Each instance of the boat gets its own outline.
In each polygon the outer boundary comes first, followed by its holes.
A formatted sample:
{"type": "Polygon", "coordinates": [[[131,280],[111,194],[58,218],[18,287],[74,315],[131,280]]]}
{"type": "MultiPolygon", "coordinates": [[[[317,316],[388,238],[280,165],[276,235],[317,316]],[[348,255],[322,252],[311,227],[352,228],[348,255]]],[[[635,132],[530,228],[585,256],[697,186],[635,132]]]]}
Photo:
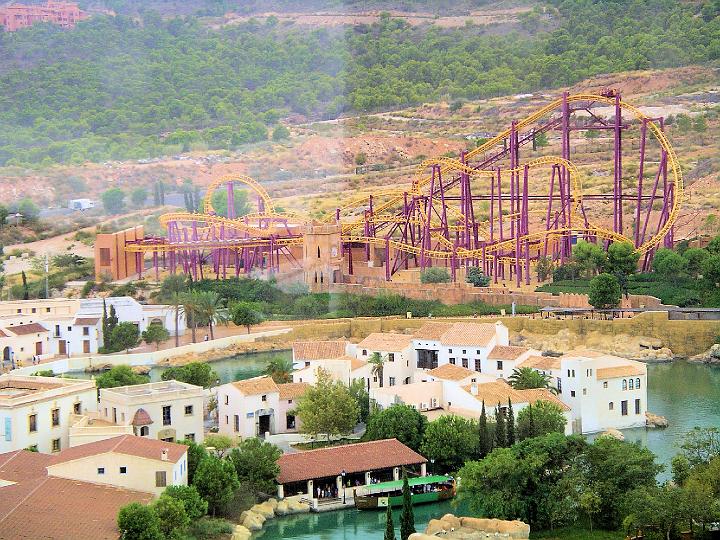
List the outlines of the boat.
{"type": "MultiPolygon", "coordinates": [[[[394,507],[401,506],[403,502],[402,490],[403,480],[397,480],[368,485],[355,488],[354,500],[356,508],[360,510],[369,510],[383,508],[390,506],[394,507]]],[[[453,498],[456,492],[454,479],[450,476],[440,475],[409,478],[408,482],[411,494],[411,501],[412,505],[448,500],[453,498]]]]}

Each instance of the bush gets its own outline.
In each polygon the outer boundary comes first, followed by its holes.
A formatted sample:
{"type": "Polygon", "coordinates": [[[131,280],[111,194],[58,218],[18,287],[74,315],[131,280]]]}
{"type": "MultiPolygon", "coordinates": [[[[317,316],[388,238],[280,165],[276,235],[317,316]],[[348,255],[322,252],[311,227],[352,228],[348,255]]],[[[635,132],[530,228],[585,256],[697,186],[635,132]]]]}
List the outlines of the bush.
{"type": "Polygon", "coordinates": [[[427,284],[432,283],[448,283],[451,281],[451,277],[446,269],[442,268],[433,267],[426,270],[421,273],[420,277],[421,279],[421,283],[427,284]]]}
{"type": "Polygon", "coordinates": [[[473,286],[478,287],[487,287],[490,283],[490,277],[484,274],[481,268],[477,267],[469,267],[467,270],[466,282],[473,284],[473,286]]]}
{"type": "Polygon", "coordinates": [[[222,519],[206,517],[195,522],[190,525],[190,534],[198,540],[208,540],[216,538],[221,535],[226,534],[232,534],[234,527],[229,521],[222,519]]]}

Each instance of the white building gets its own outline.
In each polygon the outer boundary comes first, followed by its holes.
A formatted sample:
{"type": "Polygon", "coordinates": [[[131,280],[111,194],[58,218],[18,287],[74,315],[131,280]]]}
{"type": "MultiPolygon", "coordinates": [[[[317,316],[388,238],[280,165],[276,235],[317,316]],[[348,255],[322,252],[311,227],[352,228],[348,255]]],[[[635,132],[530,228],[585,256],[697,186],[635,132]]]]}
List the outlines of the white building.
{"type": "Polygon", "coordinates": [[[94,208],[95,204],[91,199],[83,198],[78,199],[73,199],[68,202],[68,208],[72,210],[77,210],[82,211],[94,208]]]}
{"type": "Polygon", "coordinates": [[[340,381],[349,385],[355,380],[362,380],[367,386],[370,376],[370,367],[366,361],[355,357],[356,346],[345,340],[336,340],[332,341],[300,342],[292,343],[293,355],[293,366],[294,370],[292,374],[293,382],[302,383],[316,384],[319,370],[323,370],[333,380],[340,381]]]}
{"type": "Polygon", "coordinates": [[[97,410],[97,394],[95,381],[44,377],[23,376],[7,374],[0,376],[0,453],[27,448],[33,448],[45,453],[58,452],[69,447],[69,432],[71,416],[97,410]]]}
{"type": "Polygon", "coordinates": [[[376,352],[382,358],[382,381],[379,382],[377,374],[371,374],[369,387],[380,386],[394,386],[400,384],[409,384],[413,381],[413,377],[417,370],[417,366],[415,354],[412,348],[413,336],[404,334],[392,333],[372,333],[356,345],[356,354],[358,359],[368,362],[376,352]]]}
{"type": "Polygon", "coordinates": [[[48,476],[107,485],[150,493],[159,496],[166,487],[172,485],[187,485],[188,477],[187,446],[130,435],[124,435],[74,447],[61,451],[46,468],[48,476]]]}
{"type": "Polygon", "coordinates": [[[297,432],[299,428],[299,421],[292,412],[297,402],[310,385],[306,382],[298,382],[282,384],[275,383],[272,378],[261,376],[220,386],[217,393],[218,403],[219,433],[241,439],[258,436],[263,437],[267,433],[272,434],[297,432]]]}
{"type": "Polygon", "coordinates": [[[122,426],[132,426],[136,435],[169,442],[186,439],[200,442],[204,441],[204,391],[202,387],[173,380],[121,387],[101,389],[100,393],[99,414],[105,421],[122,426]]]}

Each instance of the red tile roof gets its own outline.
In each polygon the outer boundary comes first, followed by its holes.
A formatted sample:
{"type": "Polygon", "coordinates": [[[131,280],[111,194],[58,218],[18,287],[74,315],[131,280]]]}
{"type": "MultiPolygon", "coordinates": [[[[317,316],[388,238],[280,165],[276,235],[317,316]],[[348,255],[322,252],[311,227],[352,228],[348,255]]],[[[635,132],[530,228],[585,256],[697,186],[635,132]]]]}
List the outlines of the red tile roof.
{"type": "Polygon", "coordinates": [[[7,333],[6,333],[1,330],[0,331],[0,337],[9,337],[7,333]]]}
{"type": "Polygon", "coordinates": [[[6,329],[17,335],[27,335],[35,333],[39,333],[48,332],[48,330],[39,323],[30,323],[28,324],[23,324],[7,327],[6,329]]]}
{"type": "Polygon", "coordinates": [[[347,341],[343,340],[337,340],[333,341],[319,341],[297,342],[292,344],[295,361],[308,360],[318,360],[339,358],[345,355],[346,349],[347,341]]]}
{"type": "Polygon", "coordinates": [[[0,454],[0,480],[14,482],[18,482],[28,479],[46,476],[46,468],[52,460],[53,456],[49,454],[45,454],[23,450],[0,454]]]}
{"type": "Polygon", "coordinates": [[[271,377],[264,376],[260,376],[249,379],[238,381],[231,383],[237,389],[246,396],[279,392],[278,386],[271,377]]]}
{"type": "Polygon", "coordinates": [[[357,345],[358,349],[367,349],[371,351],[396,352],[401,352],[412,345],[413,336],[404,334],[394,333],[371,333],[357,345]]]}
{"type": "Polygon", "coordinates": [[[488,355],[488,359],[506,360],[514,360],[521,356],[522,354],[527,353],[529,349],[523,347],[515,346],[510,346],[496,345],[490,352],[488,355]]]}
{"type": "Polygon", "coordinates": [[[307,390],[310,386],[310,384],[305,382],[300,382],[296,383],[286,383],[277,385],[279,392],[279,398],[283,400],[294,399],[301,397],[307,390]]]}
{"type": "Polygon", "coordinates": [[[446,380],[459,381],[468,377],[477,375],[479,373],[461,366],[447,363],[426,372],[430,375],[437,378],[446,380]]]}
{"type": "Polygon", "coordinates": [[[75,319],[74,324],[80,326],[93,326],[97,324],[100,320],[100,318],[96,317],[87,317],[85,318],[81,317],[77,317],[79,318],[75,319]]]}
{"type": "Polygon", "coordinates": [[[427,461],[424,457],[409,448],[396,439],[380,440],[282,455],[278,461],[280,472],[277,482],[284,484],[320,478],[336,477],[344,470],[349,474],[385,469],[397,466],[417,465],[427,461]]]}
{"type": "Polygon", "coordinates": [[[148,412],[144,408],[139,408],[135,413],[132,420],[131,425],[136,426],[147,426],[153,423],[153,422],[148,412]]]}
{"type": "Polygon", "coordinates": [[[80,459],[95,455],[113,452],[150,459],[160,460],[162,451],[168,449],[168,461],[175,463],[180,460],[187,450],[187,446],[175,443],[171,443],[132,435],[122,435],[116,437],[68,448],[55,455],[50,466],[80,459]]]}
{"type": "Polygon", "coordinates": [[[496,334],[497,328],[495,324],[489,323],[469,323],[460,322],[456,323],[427,323],[415,332],[414,339],[438,341],[444,345],[475,346],[486,347],[496,334]]]}

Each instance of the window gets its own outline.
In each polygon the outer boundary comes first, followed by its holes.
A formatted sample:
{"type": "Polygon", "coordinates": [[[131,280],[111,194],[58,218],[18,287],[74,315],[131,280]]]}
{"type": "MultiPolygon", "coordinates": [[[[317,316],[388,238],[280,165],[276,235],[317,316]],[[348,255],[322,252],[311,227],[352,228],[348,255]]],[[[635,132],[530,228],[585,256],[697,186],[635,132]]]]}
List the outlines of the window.
{"type": "MultiPolygon", "coordinates": [[[[368,352],[367,354],[367,349],[363,349],[362,351],[362,355],[365,356],[367,356],[368,352]]],[[[308,364],[310,363],[305,363],[308,364]]]]}
{"type": "Polygon", "coordinates": [[[235,432],[239,432],[239,415],[234,415],[234,425],[233,427],[235,432]]]}
{"type": "Polygon", "coordinates": [[[190,441],[195,441],[195,433],[187,433],[189,434],[185,434],[184,439],[190,441]]]}
{"type": "Polygon", "coordinates": [[[561,394],[562,392],[562,385],[561,378],[558,377],[557,380],[557,386],[558,394],[561,394]]]}
{"type": "Polygon", "coordinates": [[[621,400],[621,412],[622,416],[627,416],[628,414],[628,402],[627,400],[623,400],[622,402],[621,400]]]}
{"type": "Polygon", "coordinates": [[[85,336],[89,336],[89,327],[83,327],[83,335],[85,336]]]}
{"type": "Polygon", "coordinates": [[[451,353],[454,351],[451,349],[450,348],[448,352],[451,353]]]}
{"type": "Polygon", "coordinates": [[[575,370],[573,370],[575,369],[571,370],[572,377],[575,377],[575,370]]]}
{"type": "Polygon", "coordinates": [[[606,388],[604,389],[608,388],[608,383],[609,382],[605,381],[603,383],[603,388],[606,388]]]}
{"type": "Polygon", "coordinates": [[[140,436],[149,436],[149,426],[142,426],[140,429],[140,436]]]}
{"type": "Polygon", "coordinates": [[[587,388],[583,388],[583,395],[587,395],[587,388]]]}
{"type": "Polygon", "coordinates": [[[627,381],[628,380],[624,379],[622,381],[622,390],[627,390],[627,381]]]}
{"type": "Polygon", "coordinates": [[[127,467],[125,466],[120,466],[119,469],[119,473],[122,474],[127,474],[127,467]]]}
{"type": "Polygon", "coordinates": [[[97,474],[100,475],[104,475],[105,473],[105,468],[103,467],[98,467],[97,470],[97,474]]]}
{"type": "Polygon", "coordinates": [[[227,415],[225,415],[225,422],[227,426],[229,423],[229,416],[227,415]]]}
{"type": "Polygon", "coordinates": [[[614,402],[609,402],[608,407],[608,408],[610,411],[614,410],[614,402]]]}
{"type": "Polygon", "coordinates": [[[37,415],[35,414],[31,414],[33,415],[29,415],[28,419],[29,423],[29,432],[32,433],[37,431],[37,415]]]}
{"type": "Polygon", "coordinates": [[[394,377],[389,377],[389,386],[394,386],[396,383],[396,378],[394,377]]]}
{"type": "Polygon", "coordinates": [[[631,377],[628,382],[628,388],[629,390],[633,390],[634,388],[634,381],[631,377]]]}
{"type": "Polygon", "coordinates": [[[389,353],[388,356],[388,361],[390,362],[394,362],[395,360],[395,354],[393,353],[389,353]]]}
{"type": "Polygon", "coordinates": [[[640,384],[640,378],[636,378],[635,387],[636,389],[640,389],[641,385],[640,384]]]}
{"type": "Polygon", "coordinates": [[[497,370],[502,371],[503,369],[503,361],[499,360],[497,362],[497,370]]]}
{"type": "Polygon", "coordinates": [[[268,401],[267,400],[267,395],[262,395],[261,397],[261,401],[264,402],[268,401]]]}
{"type": "Polygon", "coordinates": [[[635,399],[635,414],[641,414],[641,410],[640,399],[635,399]]]}
{"type": "Polygon", "coordinates": [[[51,309],[50,308],[46,308],[46,313],[50,313],[51,311],[51,309]]]}
{"type": "Polygon", "coordinates": [[[310,362],[309,361],[305,361],[305,367],[309,367],[310,366],[310,362]]]}
{"type": "Polygon", "coordinates": [[[467,358],[463,358],[462,361],[462,365],[464,368],[468,368],[469,366],[469,362],[467,358]]]}
{"type": "Polygon", "coordinates": [[[456,358],[452,357],[454,358],[449,358],[449,363],[455,365],[456,363],[456,358]]]}
{"type": "Polygon", "coordinates": [[[55,427],[60,425],[60,410],[57,408],[51,410],[51,424],[54,428],[55,427]]]}
{"type": "Polygon", "coordinates": [[[576,397],[576,394],[574,390],[572,391],[571,392],[571,397],[576,397]]]}
{"type": "Polygon", "coordinates": [[[53,439],[52,442],[52,452],[59,452],[61,449],[61,439],[57,438],[59,439],[53,439]]]}
{"type": "Polygon", "coordinates": [[[156,487],[166,487],[166,472],[164,471],[156,471],[156,487]]]}
{"type": "Polygon", "coordinates": [[[481,350],[476,350],[476,354],[480,355],[481,354],[481,350]]]}
{"type": "Polygon", "coordinates": [[[467,354],[467,351],[466,350],[462,350],[462,354],[467,354]]]}
{"type": "Polygon", "coordinates": [[[31,311],[31,313],[36,313],[37,311],[37,309],[36,308],[32,308],[31,311]]]}
{"type": "Polygon", "coordinates": [[[73,413],[79,415],[82,413],[82,407],[81,402],[78,402],[73,404],[73,413]]]}
{"type": "Polygon", "coordinates": [[[187,405],[184,407],[185,413],[185,415],[188,416],[193,415],[193,405],[187,405]]]}
{"type": "Polygon", "coordinates": [[[474,362],[474,367],[475,371],[479,372],[483,371],[481,369],[481,360],[479,359],[475,359],[474,362]]]}
{"type": "Polygon", "coordinates": [[[171,406],[162,406],[162,411],[163,425],[170,425],[171,423],[171,406]]]}
{"type": "Polygon", "coordinates": [[[590,377],[591,375],[592,377],[592,369],[586,369],[586,376],[590,377]]]}
{"type": "Polygon", "coordinates": [[[225,405],[228,405],[229,403],[229,396],[227,395],[225,395],[225,405]]]}
{"type": "Polygon", "coordinates": [[[72,327],[70,326],[67,327],[68,332],[71,332],[72,331],[72,327]]]}

